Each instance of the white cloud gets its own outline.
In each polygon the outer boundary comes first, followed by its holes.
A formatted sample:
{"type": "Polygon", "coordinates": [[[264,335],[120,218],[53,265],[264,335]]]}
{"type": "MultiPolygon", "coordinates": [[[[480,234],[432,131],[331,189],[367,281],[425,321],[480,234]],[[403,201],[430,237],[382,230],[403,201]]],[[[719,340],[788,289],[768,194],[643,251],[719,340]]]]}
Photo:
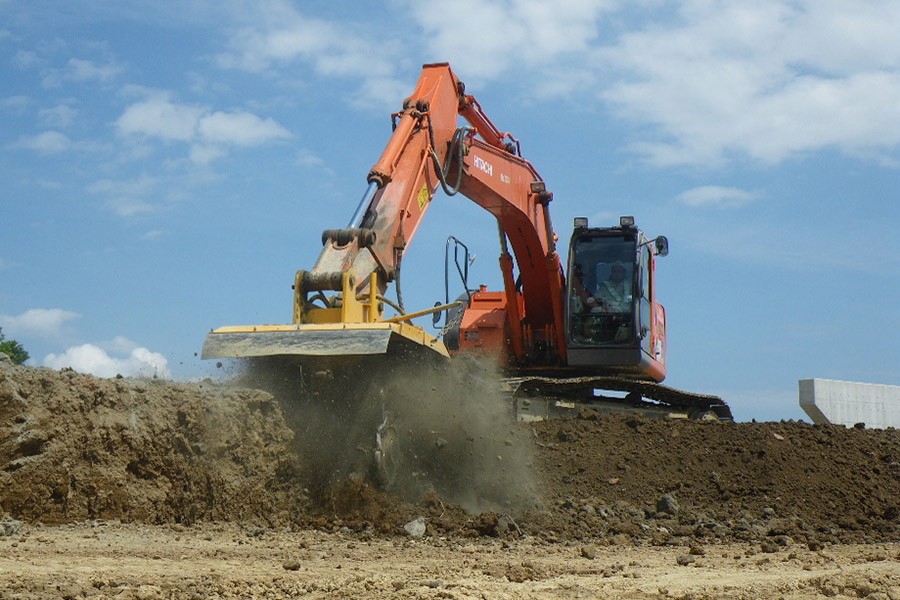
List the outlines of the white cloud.
{"type": "Polygon", "coordinates": [[[299,151],[296,157],[296,164],[299,166],[308,168],[317,167],[322,167],[326,166],[325,161],[320,157],[314,153],[304,148],[303,150],[299,151]]]}
{"type": "Polygon", "coordinates": [[[143,135],[151,137],[157,137],[167,141],[189,141],[195,137],[197,124],[206,109],[198,106],[172,103],[169,98],[168,94],[158,93],[142,101],[128,107],[115,123],[120,134],[127,135],[143,135]]]}
{"type": "Polygon", "coordinates": [[[99,193],[105,193],[113,195],[139,196],[148,194],[154,187],[157,181],[154,177],[144,175],[134,180],[113,180],[107,179],[99,180],[89,186],[88,191],[99,193]]]}
{"type": "Polygon", "coordinates": [[[751,202],[757,198],[756,194],[732,187],[712,186],[699,186],[676,195],[676,200],[690,207],[703,207],[730,208],[742,206],[751,202]]]}
{"type": "Polygon", "coordinates": [[[31,103],[31,98],[24,95],[15,95],[7,98],[0,102],[0,107],[16,112],[21,112],[31,103]]]}
{"type": "Polygon", "coordinates": [[[231,144],[245,146],[256,146],[271,140],[288,138],[292,136],[287,130],[270,118],[264,120],[250,113],[245,112],[225,113],[220,111],[201,117],[198,126],[198,134],[205,142],[224,144],[231,144]]]}
{"type": "Polygon", "coordinates": [[[115,180],[105,179],[96,181],[86,189],[90,192],[107,196],[106,204],[112,211],[121,216],[127,217],[137,214],[151,212],[159,208],[147,199],[154,191],[158,183],[157,178],[143,175],[133,180],[115,180]]]}
{"type": "Polygon", "coordinates": [[[608,0],[558,0],[552,3],[541,0],[506,0],[488,3],[478,0],[458,0],[451,4],[433,1],[407,1],[406,8],[421,27],[430,55],[448,61],[461,76],[476,78],[496,78],[506,71],[523,65],[532,68],[555,64],[565,65],[568,58],[585,53],[598,38],[601,16],[619,4],[608,0]]]}
{"type": "Polygon", "coordinates": [[[98,66],[91,61],[73,58],[68,61],[64,77],[69,80],[79,82],[94,80],[103,81],[107,81],[113,78],[124,70],[122,67],[112,64],[98,66]]]}
{"type": "Polygon", "coordinates": [[[892,0],[869,0],[859,3],[813,0],[698,0],[625,2],[621,0],[500,0],[490,3],[460,0],[451,5],[435,0],[394,0],[396,11],[411,19],[410,35],[387,44],[365,27],[307,16],[285,0],[271,0],[243,16],[245,25],[232,34],[230,52],[219,55],[220,66],[258,71],[294,64],[306,65],[322,76],[359,79],[361,87],[350,102],[365,107],[393,106],[409,92],[409,81],[397,82],[396,72],[409,66],[403,58],[415,51],[426,60],[449,60],[460,77],[481,87],[493,82],[510,87],[525,98],[561,99],[587,106],[598,103],[611,109],[614,115],[635,125],[629,148],[656,165],[714,165],[742,156],[772,165],[827,148],[887,164],[899,164],[900,117],[900,4],[892,0]]]}
{"type": "Polygon", "coordinates": [[[191,144],[189,155],[191,161],[198,165],[206,165],[226,154],[225,150],[222,148],[217,146],[204,144],[191,144]]]}
{"type": "Polygon", "coordinates": [[[71,58],[63,68],[50,68],[41,70],[43,87],[48,89],[61,87],[65,81],[80,83],[95,81],[103,83],[108,82],[124,71],[124,68],[113,63],[99,65],[89,60],[71,58]]]}
{"type": "Polygon", "coordinates": [[[81,317],[78,313],[56,308],[58,309],[30,309],[17,316],[0,314],[0,326],[11,335],[31,335],[51,339],[62,337],[65,333],[65,324],[69,321],[81,317]]]}
{"type": "Polygon", "coordinates": [[[78,111],[64,104],[60,104],[52,108],[39,110],[38,115],[42,123],[48,127],[68,128],[73,122],[75,117],[78,113],[78,111]]]}
{"type": "Polygon", "coordinates": [[[900,37],[893,34],[900,28],[900,4],[873,0],[860,5],[831,2],[766,0],[759,2],[688,0],[681,3],[677,25],[654,21],[652,16],[639,28],[624,33],[615,44],[596,50],[597,67],[609,72],[612,83],[600,90],[600,96],[622,118],[654,128],[633,144],[633,149],[659,165],[716,163],[740,154],[771,164],[832,146],[850,154],[895,152],[900,140],[900,94],[900,37]]]}
{"type": "Polygon", "coordinates": [[[125,197],[115,197],[107,200],[106,206],[116,214],[125,217],[129,217],[138,214],[148,213],[156,211],[159,207],[141,199],[125,197]]]}
{"type": "Polygon", "coordinates": [[[20,148],[34,151],[40,154],[45,155],[55,154],[70,149],[73,144],[71,139],[67,136],[57,131],[48,131],[32,136],[23,136],[8,146],[13,149],[20,148]]]}
{"type": "Polygon", "coordinates": [[[119,374],[132,377],[155,377],[168,378],[170,374],[167,360],[163,355],[138,346],[124,338],[115,338],[108,351],[94,344],[85,344],[68,348],[65,352],[59,355],[48,354],[43,361],[44,366],[56,369],[67,367],[83,373],[88,373],[100,377],[113,377],[119,374]]]}
{"type": "Polygon", "coordinates": [[[167,92],[149,91],[149,97],[128,107],[115,123],[120,135],[138,136],[190,143],[190,159],[197,164],[206,164],[226,154],[225,146],[258,146],[268,142],[291,137],[291,133],[271,118],[264,119],[245,111],[224,112],[211,110],[207,107],[173,102],[167,92]]]}
{"type": "MultiPolygon", "coordinates": [[[[539,94],[546,86],[560,92],[588,86],[584,65],[575,63],[596,44],[600,35],[601,17],[623,4],[622,0],[561,0],[551,3],[541,0],[504,0],[488,3],[471,0],[460,0],[450,4],[433,0],[396,0],[393,4],[397,14],[379,22],[380,16],[359,19],[357,24],[316,18],[298,10],[287,0],[270,0],[260,4],[256,11],[244,11],[242,18],[245,26],[236,28],[231,37],[230,50],[217,56],[220,66],[258,72],[294,64],[308,65],[314,72],[324,76],[359,80],[359,89],[349,97],[349,103],[366,108],[393,108],[410,92],[410,81],[396,77],[399,71],[411,65],[409,56],[420,56],[422,61],[449,61],[461,76],[477,80],[507,76],[528,78],[522,85],[539,94]],[[390,27],[405,26],[410,34],[391,38],[379,33],[385,25],[390,27]]],[[[284,78],[286,70],[280,69],[277,75],[284,78]]]]}
{"type": "Polygon", "coordinates": [[[110,341],[102,342],[98,342],[97,346],[109,353],[125,354],[129,354],[136,349],[140,347],[140,345],[122,336],[117,336],[110,341]]]}
{"type": "Polygon", "coordinates": [[[244,11],[243,19],[247,25],[236,30],[231,39],[231,50],[217,57],[220,66],[258,72],[293,63],[307,63],[318,73],[327,76],[358,79],[361,84],[352,101],[362,106],[385,105],[394,106],[408,91],[408,86],[395,79],[397,65],[402,62],[405,52],[402,42],[379,34],[368,24],[354,26],[311,17],[298,11],[291,3],[285,0],[269,0],[259,4],[256,12],[244,11]]]}
{"type": "Polygon", "coordinates": [[[46,64],[46,60],[39,57],[36,52],[22,50],[18,50],[14,55],[12,59],[13,64],[18,68],[22,70],[28,70],[33,68],[42,66],[46,64]]]}
{"type": "MultiPolygon", "coordinates": [[[[232,39],[233,53],[219,55],[220,65],[227,67],[235,67],[253,71],[262,71],[274,63],[285,63],[296,59],[311,60],[322,73],[333,75],[361,75],[367,73],[384,74],[392,70],[374,38],[369,42],[364,39],[364,30],[350,31],[346,26],[302,14],[286,0],[270,0],[261,4],[259,12],[249,16],[254,22],[236,32],[232,39]]],[[[382,49],[390,45],[381,38],[382,49]]]]}

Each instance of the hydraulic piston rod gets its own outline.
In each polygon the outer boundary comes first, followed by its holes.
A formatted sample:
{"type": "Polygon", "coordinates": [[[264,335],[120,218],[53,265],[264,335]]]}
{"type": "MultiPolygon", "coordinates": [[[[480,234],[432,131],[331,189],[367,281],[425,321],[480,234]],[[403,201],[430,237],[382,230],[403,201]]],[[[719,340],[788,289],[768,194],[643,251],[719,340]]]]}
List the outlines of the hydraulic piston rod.
{"type": "Polygon", "coordinates": [[[368,208],[378,189],[378,184],[375,180],[369,183],[367,188],[347,227],[348,228],[357,228],[359,227],[368,208]]]}

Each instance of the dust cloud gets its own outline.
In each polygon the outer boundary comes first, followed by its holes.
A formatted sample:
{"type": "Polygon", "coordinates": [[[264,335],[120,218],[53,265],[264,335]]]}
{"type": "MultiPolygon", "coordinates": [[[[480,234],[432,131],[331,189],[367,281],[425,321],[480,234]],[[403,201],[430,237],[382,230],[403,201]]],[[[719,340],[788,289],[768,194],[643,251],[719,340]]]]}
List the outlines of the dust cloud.
{"type": "Polygon", "coordinates": [[[499,375],[486,365],[473,359],[458,358],[446,365],[398,371],[378,389],[398,448],[392,450],[399,464],[393,465],[388,475],[394,477],[388,484],[406,498],[414,498],[430,490],[476,514],[486,510],[514,512],[537,507],[533,443],[529,429],[516,427],[510,399],[500,391],[499,375]]]}
{"type": "Polygon", "coordinates": [[[519,512],[537,507],[533,441],[527,429],[516,427],[511,402],[500,390],[499,376],[492,368],[474,360],[462,358],[447,362],[398,366],[382,357],[346,357],[339,362],[330,360],[272,358],[248,360],[235,384],[267,390],[280,401],[288,423],[295,433],[294,448],[305,471],[304,483],[314,495],[323,495],[346,480],[367,481],[412,503],[434,492],[443,500],[460,505],[474,514],[487,510],[519,512]]]}
{"type": "Polygon", "coordinates": [[[302,467],[302,484],[316,496],[324,496],[347,479],[374,480],[375,429],[380,421],[380,407],[366,400],[364,374],[371,365],[367,358],[322,360],[311,356],[301,360],[283,357],[265,357],[245,360],[231,383],[239,388],[254,388],[270,392],[281,406],[287,425],[295,432],[292,448],[302,467]]]}

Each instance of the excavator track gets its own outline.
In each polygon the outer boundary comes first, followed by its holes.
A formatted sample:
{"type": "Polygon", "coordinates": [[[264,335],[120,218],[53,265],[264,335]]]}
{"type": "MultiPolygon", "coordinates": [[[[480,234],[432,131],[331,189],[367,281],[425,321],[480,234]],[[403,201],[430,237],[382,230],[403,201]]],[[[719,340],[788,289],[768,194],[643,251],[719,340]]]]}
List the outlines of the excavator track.
{"type": "Polygon", "coordinates": [[[732,420],[733,416],[729,406],[718,396],[688,392],[657,383],[614,376],[592,376],[565,378],[555,378],[536,376],[506,378],[503,383],[504,392],[511,394],[517,420],[528,421],[575,415],[583,408],[589,408],[602,413],[629,413],[662,418],[688,418],[716,420],[732,420]],[[602,391],[617,392],[623,396],[605,396],[602,391]]]}

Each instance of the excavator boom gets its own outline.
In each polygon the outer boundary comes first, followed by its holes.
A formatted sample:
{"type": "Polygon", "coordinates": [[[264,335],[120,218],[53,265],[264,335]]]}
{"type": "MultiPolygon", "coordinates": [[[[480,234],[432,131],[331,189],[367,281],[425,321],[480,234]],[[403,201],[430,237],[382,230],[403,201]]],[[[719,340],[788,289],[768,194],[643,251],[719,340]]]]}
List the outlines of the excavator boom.
{"type": "MultiPolygon", "coordinates": [[[[218,328],[209,334],[204,346],[202,358],[276,356],[366,355],[388,353],[396,346],[449,355],[443,343],[404,318],[386,319],[384,315],[385,293],[391,281],[399,283],[402,259],[439,187],[451,194],[459,191],[496,216],[504,247],[501,259],[509,306],[528,305],[528,314],[514,313],[513,322],[521,321],[539,337],[556,336],[553,345],[564,355],[562,295],[564,282],[547,205],[551,197],[533,166],[518,155],[518,141],[501,131],[487,117],[446,63],[425,65],[413,94],[404,101],[402,111],[392,116],[396,127],[386,147],[368,174],[368,188],[346,228],[323,231],[323,249],[313,268],[295,275],[293,318],[291,324],[218,328]],[[513,260],[506,249],[507,239],[517,257],[528,257],[519,261],[523,300],[519,300],[512,272],[513,260]],[[460,115],[469,123],[467,127],[457,127],[460,115]]],[[[510,342],[513,353],[521,359],[526,351],[521,328],[514,327],[510,342]]]]}

